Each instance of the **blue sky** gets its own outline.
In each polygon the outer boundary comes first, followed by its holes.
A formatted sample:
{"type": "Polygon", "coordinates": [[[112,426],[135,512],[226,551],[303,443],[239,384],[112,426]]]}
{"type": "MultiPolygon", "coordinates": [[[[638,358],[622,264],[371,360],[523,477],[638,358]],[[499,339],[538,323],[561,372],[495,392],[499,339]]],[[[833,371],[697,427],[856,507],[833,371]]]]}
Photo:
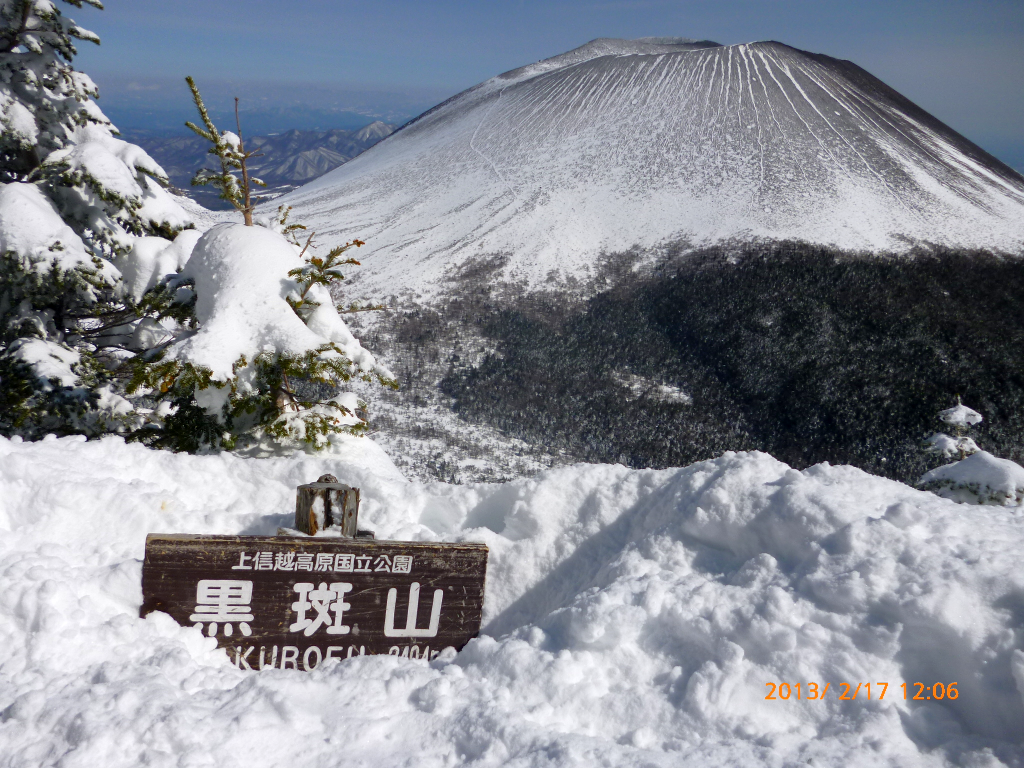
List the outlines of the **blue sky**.
{"type": "Polygon", "coordinates": [[[81,43],[77,66],[94,77],[102,89],[101,105],[126,128],[134,121],[169,128],[191,118],[183,76],[195,75],[215,111],[227,111],[232,94],[241,96],[255,130],[295,127],[347,127],[378,116],[400,121],[467,87],[503,71],[568,50],[598,37],[685,36],[728,44],[773,39],[800,48],[854,61],[1011,165],[1024,170],[1024,0],[963,0],[822,2],[770,0],[658,1],[510,0],[506,2],[268,0],[105,0],[106,10],[64,8],[65,13],[102,36],[101,47],[81,43]]]}

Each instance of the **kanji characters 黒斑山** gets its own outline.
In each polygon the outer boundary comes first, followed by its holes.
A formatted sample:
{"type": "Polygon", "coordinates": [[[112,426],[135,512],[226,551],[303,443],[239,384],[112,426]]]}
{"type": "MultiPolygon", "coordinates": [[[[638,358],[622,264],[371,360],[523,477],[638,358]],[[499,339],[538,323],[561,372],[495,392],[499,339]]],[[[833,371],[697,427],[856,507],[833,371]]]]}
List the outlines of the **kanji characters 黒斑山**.
{"type": "Polygon", "coordinates": [[[193,614],[189,618],[197,628],[202,629],[203,623],[207,622],[207,634],[212,637],[217,634],[218,626],[222,624],[224,636],[233,635],[233,624],[238,623],[242,634],[248,636],[252,634],[249,622],[254,620],[251,608],[253,585],[252,581],[232,580],[200,580],[197,585],[196,604],[193,614]]]}

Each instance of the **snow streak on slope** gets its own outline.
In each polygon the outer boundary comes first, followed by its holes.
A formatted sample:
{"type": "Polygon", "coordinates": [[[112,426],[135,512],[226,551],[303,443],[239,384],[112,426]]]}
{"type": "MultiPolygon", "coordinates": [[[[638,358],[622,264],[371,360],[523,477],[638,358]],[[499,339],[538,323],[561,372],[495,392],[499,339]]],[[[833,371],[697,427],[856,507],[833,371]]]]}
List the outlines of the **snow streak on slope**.
{"type": "Polygon", "coordinates": [[[154,451],[112,437],[92,442],[66,437],[31,444],[0,440],[0,767],[117,766],[527,766],[859,766],[1020,765],[1024,757],[1023,579],[1018,562],[1024,543],[1024,516],[1011,509],[960,505],[848,467],[815,466],[800,473],[764,454],[730,454],[685,468],[636,471],[609,465],[567,466],[507,484],[457,486],[407,483],[373,443],[353,438],[337,442],[334,455],[248,460],[232,455],[193,456],[154,451]],[[139,620],[141,559],[148,531],[269,535],[293,516],[295,486],[328,471],[363,490],[362,520],[383,538],[485,541],[490,549],[483,637],[431,664],[391,656],[326,662],[313,670],[238,671],[210,639],[157,613],[139,620]],[[903,700],[903,682],[959,683],[956,701],[903,700]],[[802,683],[803,699],[766,700],[767,682],[802,683]],[[841,683],[872,683],[871,693],[840,701],[841,683]],[[831,685],[824,699],[807,701],[807,682],[831,685]],[[884,700],[877,682],[889,682],[884,700]]]}
{"type": "Polygon", "coordinates": [[[855,249],[904,251],[915,244],[982,247],[1017,253],[1024,247],[1024,179],[852,63],[801,51],[773,42],[729,46],[660,40],[598,40],[574,51],[488,80],[431,110],[355,160],[287,196],[297,215],[330,242],[358,236],[371,243],[359,281],[376,291],[420,287],[445,275],[450,263],[481,254],[509,253],[512,272],[537,283],[555,269],[579,274],[601,251],[687,240],[696,245],[738,239],[791,238],[855,249]]]}

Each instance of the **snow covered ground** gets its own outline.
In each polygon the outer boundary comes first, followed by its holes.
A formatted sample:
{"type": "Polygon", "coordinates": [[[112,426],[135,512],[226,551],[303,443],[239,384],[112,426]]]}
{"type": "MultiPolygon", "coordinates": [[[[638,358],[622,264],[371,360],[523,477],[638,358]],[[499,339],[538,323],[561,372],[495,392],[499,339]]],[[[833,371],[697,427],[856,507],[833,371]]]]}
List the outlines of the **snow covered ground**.
{"type": "Polygon", "coordinates": [[[686,468],[636,471],[619,466],[575,465],[507,483],[457,486],[408,482],[372,441],[343,439],[329,456],[254,459],[228,455],[194,456],[154,451],[113,438],[90,442],[69,438],[0,443],[0,766],[417,766],[942,765],[1020,765],[1024,760],[1024,575],[1024,516],[1019,508],[966,506],[846,467],[816,466],[800,473],[764,454],[730,454],[686,468]],[[364,490],[361,520],[383,538],[487,542],[491,550],[483,635],[458,654],[427,663],[387,656],[328,662],[309,673],[291,670],[239,671],[196,630],[179,627],[161,613],[139,620],[141,560],[147,532],[270,534],[291,519],[295,486],[328,471],[364,490]],[[904,701],[900,683],[956,683],[957,700],[904,701]],[[765,700],[769,683],[793,685],[789,700],[765,700]],[[872,685],[841,702],[842,683],[872,685]],[[830,688],[823,698],[807,700],[808,683],[830,688]]]}

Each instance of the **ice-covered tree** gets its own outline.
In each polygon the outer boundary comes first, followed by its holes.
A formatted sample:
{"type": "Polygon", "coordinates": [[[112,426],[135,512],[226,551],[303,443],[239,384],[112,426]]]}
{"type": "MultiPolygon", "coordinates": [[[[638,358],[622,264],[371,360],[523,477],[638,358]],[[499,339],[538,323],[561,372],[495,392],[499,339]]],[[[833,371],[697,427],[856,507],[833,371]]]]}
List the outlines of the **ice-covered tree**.
{"type": "MultiPolygon", "coordinates": [[[[124,364],[143,341],[136,332],[144,311],[142,297],[124,289],[121,271],[133,271],[137,280],[148,284],[153,276],[141,273],[175,259],[171,255],[155,258],[172,247],[170,241],[190,220],[164,188],[167,181],[163,170],[140,148],[117,138],[116,130],[92,99],[99,95],[90,77],[74,70],[75,39],[98,43],[98,38],[61,13],[57,0],[0,0],[0,258],[0,432],[37,436],[46,432],[95,434],[129,426],[138,415],[118,391],[127,374],[124,364]]],[[[63,0],[69,5],[103,7],[98,0],[63,0]]]]}

